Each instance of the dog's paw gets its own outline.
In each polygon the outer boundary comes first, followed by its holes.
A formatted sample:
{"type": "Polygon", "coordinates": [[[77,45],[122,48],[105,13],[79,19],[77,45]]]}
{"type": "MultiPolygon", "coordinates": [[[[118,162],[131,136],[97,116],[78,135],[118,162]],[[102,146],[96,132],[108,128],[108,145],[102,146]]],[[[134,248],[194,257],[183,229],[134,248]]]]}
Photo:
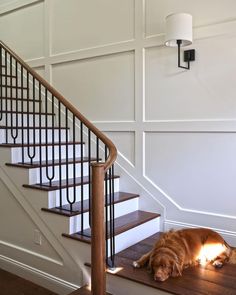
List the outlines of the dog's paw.
{"type": "Polygon", "coordinates": [[[133,262],[133,267],[136,268],[140,268],[140,266],[138,262],[136,261],[133,262]]]}
{"type": "Polygon", "coordinates": [[[220,261],[217,260],[213,262],[213,266],[216,268],[222,268],[223,267],[223,263],[220,261]]]}

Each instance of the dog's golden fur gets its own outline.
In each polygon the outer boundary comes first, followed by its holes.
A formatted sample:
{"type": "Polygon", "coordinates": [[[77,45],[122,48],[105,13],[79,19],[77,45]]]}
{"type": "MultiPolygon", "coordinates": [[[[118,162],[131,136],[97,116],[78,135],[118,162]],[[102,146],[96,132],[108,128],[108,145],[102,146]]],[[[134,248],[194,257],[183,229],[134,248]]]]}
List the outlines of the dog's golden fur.
{"type": "Polygon", "coordinates": [[[224,251],[210,261],[215,267],[221,267],[225,262],[236,263],[236,250],[232,250],[230,247],[218,233],[212,230],[203,228],[197,228],[195,229],[186,229],[175,231],[172,230],[166,233],[164,233],[154,246],[152,250],[133,263],[134,267],[138,268],[147,265],[150,270],[154,273],[154,279],[158,281],[164,281],[170,277],[176,277],[181,276],[184,268],[199,263],[199,254],[203,246],[215,244],[222,245],[224,251]]]}

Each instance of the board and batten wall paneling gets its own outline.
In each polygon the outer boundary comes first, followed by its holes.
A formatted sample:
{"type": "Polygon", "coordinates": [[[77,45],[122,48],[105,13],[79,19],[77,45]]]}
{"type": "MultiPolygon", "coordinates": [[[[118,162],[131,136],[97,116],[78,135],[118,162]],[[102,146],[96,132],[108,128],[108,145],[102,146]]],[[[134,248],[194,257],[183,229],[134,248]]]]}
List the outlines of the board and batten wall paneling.
{"type": "MultiPolygon", "coordinates": [[[[233,185],[235,149],[236,125],[236,80],[235,76],[236,58],[236,2],[232,0],[199,0],[92,0],[46,0],[36,2],[0,15],[0,26],[3,39],[43,74],[44,67],[44,77],[50,82],[86,116],[102,130],[111,136],[121,154],[118,161],[122,169],[134,178],[132,187],[139,186],[158,204],[160,211],[172,226],[178,224],[208,226],[232,231],[236,244],[235,215],[231,205],[222,207],[220,199],[224,199],[227,204],[233,204],[236,191],[233,185]],[[175,48],[167,48],[163,46],[164,38],[165,16],[174,12],[187,12],[193,14],[194,30],[194,43],[187,48],[196,48],[196,61],[192,63],[190,71],[177,68],[177,52],[175,48]]],[[[145,209],[153,207],[145,195],[145,209]]],[[[122,177],[121,181],[125,182],[126,178],[122,177]]]]}

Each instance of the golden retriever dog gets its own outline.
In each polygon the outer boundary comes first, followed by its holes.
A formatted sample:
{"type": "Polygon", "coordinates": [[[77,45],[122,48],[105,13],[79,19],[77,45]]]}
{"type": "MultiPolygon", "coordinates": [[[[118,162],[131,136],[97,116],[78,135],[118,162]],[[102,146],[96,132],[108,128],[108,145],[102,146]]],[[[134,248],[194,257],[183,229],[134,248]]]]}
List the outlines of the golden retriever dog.
{"type": "Polygon", "coordinates": [[[204,228],[196,228],[194,229],[184,229],[176,231],[172,230],[166,233],[164,233],[154,246],[152,250],[144,255],[138,260],[133,262],[133,266],[136,268],[140,268],[146,266],[154,273],[154,280],[162,282],[166,280],[170,277],[177,277],[182,275],[182,270],[192,265],[211,263],[216,267],[222,267],[225,262],[236,263],[236,250],[232,250],[231,248],[218,233],[212,230],[204,228]]]}

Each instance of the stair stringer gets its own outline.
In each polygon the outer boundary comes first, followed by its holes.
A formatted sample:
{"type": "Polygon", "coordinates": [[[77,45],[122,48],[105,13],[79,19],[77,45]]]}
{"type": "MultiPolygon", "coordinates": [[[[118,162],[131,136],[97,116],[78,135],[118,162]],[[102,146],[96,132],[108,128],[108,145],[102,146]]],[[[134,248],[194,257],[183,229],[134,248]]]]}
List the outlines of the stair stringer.
{"type": "MultiPolygon", "coordinates": [[[[67,240],[61,236],[63,229],[63,218],[60,218],[52,214],[47,214],[41,210],[46,199],[42,197],[42,191],[37,191],[32,193],[32,190],[23,188],[22,183],[26,177],[26,175],[22,169],[9,168],[2,163],[0,165],[0,178],[1,180],[30,218],[37,226],[43,235],[58,255],[59,260],[55,262],[55,273],[53,274],[33,268],[29,265],[24,264],[24,261],[15,261],[11,263],[11,257],[1,257],[0,260],[4,260],[11,264],[10,268],[9,270],[17,274],[21,273],[23,277],[31,280],[36,283],[43,285],[51,290],[60,294],[66,294],[78,288],[83,285],[83,280],[88,281],[88,278],[84,278],[84,274],[86,277],[86,270],[83,264],[87,261],[90,261],[90,246],[80,242],[70,244],[67,240]],[[24,274],[25,269],[27,273],[25,276],[24,274]],[[84,260],[80,260],[82,256],[84,260]]],[[[5,148],[0,150],[0,160],[5,162],[10,153],[5,148]]]]}

